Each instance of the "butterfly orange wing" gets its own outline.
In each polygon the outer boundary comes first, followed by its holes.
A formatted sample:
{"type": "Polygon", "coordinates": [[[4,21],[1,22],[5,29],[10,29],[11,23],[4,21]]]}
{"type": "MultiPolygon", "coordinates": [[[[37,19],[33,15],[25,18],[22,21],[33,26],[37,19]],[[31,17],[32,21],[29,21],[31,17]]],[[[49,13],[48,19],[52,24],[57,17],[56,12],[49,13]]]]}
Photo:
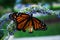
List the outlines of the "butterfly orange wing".
{"type": "Polygon", "coordinates": [[[32,27],[36,30],[41,30],[39,29],[44,30],[45,30],[46,26],[42,24],[42,22],[36,18],[33,18],[33,23],[34,27],[32,27]]]}
{"type": "Polygon", "coordinates": [[[24,26],[25,26],[27,21],[28,21],[29,15],[25,14],[20,14],[22,15],[18,15],[16,19],[17,24],[17,28],[16,26],[17,30],[22,30],[24,26]]]}

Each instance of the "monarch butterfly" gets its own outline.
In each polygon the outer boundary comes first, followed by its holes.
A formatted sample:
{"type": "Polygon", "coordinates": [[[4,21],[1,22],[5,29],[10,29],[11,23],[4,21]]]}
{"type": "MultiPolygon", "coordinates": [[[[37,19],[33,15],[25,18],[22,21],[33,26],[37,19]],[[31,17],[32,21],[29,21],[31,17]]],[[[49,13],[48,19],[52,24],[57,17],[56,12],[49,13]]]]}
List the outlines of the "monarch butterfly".
{"type": "Polygon", "coordinates": [[[29,30],[31,33],[33,29],[36,30],[46,30],[47,28],[46,29],[46,24],[42,23],[42,21],[34,17],[33,17],[32,13],[31,15],[23,13],[12,13],[14,14],[10,14],[9,17],[10,19],[14,20],[15,23],[16,21],[16,28],[17,30],[21,30],[25,32],[27,28],[28,30],[29,28],[29,30]]]}

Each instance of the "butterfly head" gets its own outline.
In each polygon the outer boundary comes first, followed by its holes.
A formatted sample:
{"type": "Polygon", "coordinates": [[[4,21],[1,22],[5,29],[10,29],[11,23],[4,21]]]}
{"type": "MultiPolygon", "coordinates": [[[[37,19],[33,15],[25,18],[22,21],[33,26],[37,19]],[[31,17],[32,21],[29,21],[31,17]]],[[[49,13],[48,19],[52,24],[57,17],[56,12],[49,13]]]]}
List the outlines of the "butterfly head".
{"type": "Polygon", "coordinates": [[[17,17],[17,12],[14,13],[9,15],[9,17],[12,21],[13,20],[17,17]]]}

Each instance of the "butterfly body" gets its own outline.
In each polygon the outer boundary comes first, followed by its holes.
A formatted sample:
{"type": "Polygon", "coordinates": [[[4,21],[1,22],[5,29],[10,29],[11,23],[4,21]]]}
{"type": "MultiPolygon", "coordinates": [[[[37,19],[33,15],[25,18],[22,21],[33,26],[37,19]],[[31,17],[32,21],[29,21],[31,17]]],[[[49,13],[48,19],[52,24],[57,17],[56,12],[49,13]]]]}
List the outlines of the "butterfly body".
{"type": "Polygon", "coordinates": [[[13,13],[15,14],[11,14],[10,17],[9,15],[10,19],[14,20],[15,23],[16,21],[16,29],[19,30],[23,30],[25,33],[26,29],[30,29],[29,30],[31,33],[33,29],[36,30],[46,30],[46,25],[45,24],[43,25],[41,21],[38,19],[34,17],[33,17],[32,13],[31,15],[21,13],[17,15],[18,14],[13,13]]]}

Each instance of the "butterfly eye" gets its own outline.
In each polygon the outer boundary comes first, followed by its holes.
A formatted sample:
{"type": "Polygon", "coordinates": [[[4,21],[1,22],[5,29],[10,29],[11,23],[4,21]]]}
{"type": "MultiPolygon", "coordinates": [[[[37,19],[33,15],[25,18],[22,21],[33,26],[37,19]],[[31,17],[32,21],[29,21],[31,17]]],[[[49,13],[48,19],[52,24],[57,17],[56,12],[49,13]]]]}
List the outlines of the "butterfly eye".
{"type": "Polygon", "coordinates": [[[14,19],[16,18],[17,14],[15,13],[13,13],[12,16],[14,19]]]}
{"type": "Polygon", "coordinates": [[[16,18],[16,15],[13,15],[13,18],[16,18]]]}

